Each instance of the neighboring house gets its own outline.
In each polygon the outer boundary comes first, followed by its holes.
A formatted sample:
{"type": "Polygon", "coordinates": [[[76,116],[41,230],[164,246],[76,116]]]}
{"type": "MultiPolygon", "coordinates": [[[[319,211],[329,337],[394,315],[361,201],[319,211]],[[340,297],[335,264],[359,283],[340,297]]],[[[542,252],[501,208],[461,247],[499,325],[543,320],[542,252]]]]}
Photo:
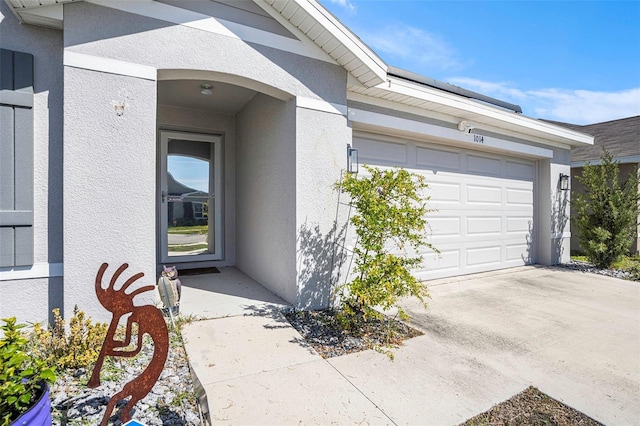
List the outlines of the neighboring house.
{"type": "Polygon", "coordinates": [[[22,320],[41,321],[53,307],[62,306],[67,316],[76,304],[98,320],[109,319],[94,295],[94,277],[102,262],[108,262],[107,278],[125,261],[131,266],[124,275],[145,272],[140,284],[154,283],[162,262],[184,267],[235,266],[298,308],[327,307],[331,286],[345,278],[343,245],[347,209],[340,207],[333,185],[346,169],[348,145],[358,148],[360,164],[403,167],[424,175],[430,186],[430,240],[442,253],[425,252],[425,262],[415,274],[423,280],[533,264],[556,264],[569,259],[568,192],[559,190],[559,176],[570,172],[570,147],[592,144],[591,136],[521,115],[520,107],[389,66],[315,0],[196,1],[8,0],[0,3],[2,179],[0,205],[0,317],[16,315],[22,320]],[[167,248],[168,208],[168,158],[174,155],[196,158],[209,166],[197,172],[209,188],[207,249],[195,255],[170,253],[167,248]]]}
{"type": "MultiPolygon", "coordinates": [[[[551,122],[595,137],[594,145],[588,146],[577,146],[571,149],[571,163],[572,191],[583,192],[584,186],[575,178],[582,175],[583,166],[588,163],[594,165],[599,164],[604,148],[611,154],[614,160],[619,163],[620,179],[626,179],[630,175],[634,174],[640,178],[640,116],[626,118],[587,125],[579,125],[549,121],[551,122]]],[[[640,228],[640,215],[639,215],[635,241],[630,249],[632,253],[637,253],[640,246],[639,234],[640,228]]],[[[581,251],[578,235],[573,234],[574,238],[571,241],[571,251],[581,251]]]]}

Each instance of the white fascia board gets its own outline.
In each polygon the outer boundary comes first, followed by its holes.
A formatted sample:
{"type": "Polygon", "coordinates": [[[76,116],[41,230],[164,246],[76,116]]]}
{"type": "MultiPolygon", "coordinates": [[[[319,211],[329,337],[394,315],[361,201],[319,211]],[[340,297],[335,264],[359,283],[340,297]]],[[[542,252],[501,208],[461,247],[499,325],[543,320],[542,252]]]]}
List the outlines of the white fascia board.
{"type": "Polygon", "coordinates": [[[152,67],[113,59],[94,56],[65,50],[63,60],[64,67],[66,66],[101,72],[138,78],[155,81],[157,80],[157,70],[152,67]]]}
{"type": "Polygon", "coordinates": [[[350,51],[380,79],[380,83],[386,81],[388,68],[386,63],[380,58],[347,28],[334,17],[322,6],[314,0],[293,0],[299,7],[326,29],[343,45],[350,51]]]}
{"type": "Polygon", "coordinates": [[[298,108],[302,108],[334,114],[346,116],[348,111],[347,106],[340,104],[327,102],[319,99],[298,96],[296,99],[296,105],[298,108]]]}
{"type": "Polygon", "coordinates": [[[63,263],[37,263],[31,266],[19,267],[8,267],[0,268],[0,281],[4,281],[41,278],[59,277],[63,276],[63,263]]]}
{"type": "Polygon", "coordinates": [[[383,114],[352,108],[348,108],[348,119],[353,122],[373,126],[382,127],[399,131],[422,135],[426,137],[438,138],[457,142],[474,149],[479,150],[486,148],[512,153],[520,156],[524,156],[549,159],[553,157],[553,151],[549,149],[537,147],[493,137],[474,134],[408,119],[390,116],[383,114]]]}
{"type": "Polygon", "coordinates": [[[327,62],[336,63],[329,56],[307,46],[301,41],[244,25],[169,5],[152,1],[110,0],[85,0],[90,3],[123,11],[208,32],[270,47],[327,62]]]}
{"type": "Polygon", "coordinates": [[[19,10],[16,11],[22,21],[27,24],[57,29],[63,29],[63,4],[57,4],[53,5],[19,10]]]}
{"type": "MultiPolygon", "coordinates": [[[[635,156],[615,157],[614,156],[613,161],[622,164],[633,164],[637,163],[640,164],[640,155],[633,155],[635,156]]],[[[571,167],[574,168],[579,167],[583,167],[588,164],[591,165],[600,165],[602,161],[601,159],[593,159],[595,160],[579,161],[571,161],[571,167]]]]}
{"type": "Polygon", "coordinates": [[[595,137],[542,121],[533,119],[513,112],[503,111],[497,108],[484,105],[461,96],[422,86],[396,78],[389,77],[388,81],[375,87],[392,93],[396,93],[424,100],[460,110],[462,119],[464,113],[471,113],[518,126],[522,129],[522,133],[527,134],[526,130],[530,130],[544,133],[548,135],[550,139],[569,145],[578,146],[586,144],[592,145],[595,137]]]}
{"type": "MultiPolygon", "coordinates": [[[[436,111],[379,98],[377,98],[354,92],[347,92],[347,100],[380,107],[395,111],[407,113],[440,121],[455,124],[461,122],[461,117],[454,117],[451,115],[436,111]]],[[[501,135],[505,137],[511,137],[517,139],[524,139],[529,142],[535,142],[546,146],[555,147],[569,150],[571,147],[565,143],[554,142],[547,139],[531,135],[524,137],[522,132],[513,131],[506,128],[498,128],[494,125],[479,125],[478,127],[501,135]]],[[[466,119],[475,123],[480,124],[478,120],[467,118],[466,119]]]]}
{"type": "Polygon", "coordinates": [[[264,10],[268,14],[288,31],[291,33],[310,49],[312,49],[316,51],[318,55],[323,56],[325,62],[329,62],[335,65],[339,64],[328,53],[323,50],[287,19],[279,13],[273,9],[271,5],[264,0],[253,0],[253,2],[264,10]]]}

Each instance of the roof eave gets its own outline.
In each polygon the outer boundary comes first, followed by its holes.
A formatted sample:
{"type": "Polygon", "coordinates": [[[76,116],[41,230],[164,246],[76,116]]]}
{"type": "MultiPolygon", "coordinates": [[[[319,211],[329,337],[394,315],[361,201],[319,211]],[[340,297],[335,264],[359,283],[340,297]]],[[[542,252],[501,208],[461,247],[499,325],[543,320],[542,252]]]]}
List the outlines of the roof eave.
{"type": "Polygon", "coordinates": [[[487,130],[504,129],[526,136],[531,136],[542,142],[547,141],[567,146],[577,146],[592,145],[595,137],[583,133],[532,118],[510,111],[440,90],[403,80],[390,77],[387,83],[371,88],[358,88],[352,85],[350,87],[351,93],[356,93],[371,97],[408,105],[426,111],[436,111],[459,120],[470,120],[479,125],[486,124],[487,130]]]}
{"type": "Polygon", "coordinates": [[[55,29],[63,29],[63,4],[83,0],[36,0],[38,2],[21,0],[5,0],[6,3],[21,23],[55,29]]]}
{"type": "Polygon", "coordinates": [[[384,61],[326,9],[315,0],[260,0],[272,8],[273,12],[278,13],[308,37],[321,49],[332,57],[338,64],[342,66],[365,87],[377,86],[385,81],[388,67],[384,61]],[[318,33],[317,26],[323,29],[318,33]],[[346,54],[345,51],[350,52],[352,56],[346,54]]]}

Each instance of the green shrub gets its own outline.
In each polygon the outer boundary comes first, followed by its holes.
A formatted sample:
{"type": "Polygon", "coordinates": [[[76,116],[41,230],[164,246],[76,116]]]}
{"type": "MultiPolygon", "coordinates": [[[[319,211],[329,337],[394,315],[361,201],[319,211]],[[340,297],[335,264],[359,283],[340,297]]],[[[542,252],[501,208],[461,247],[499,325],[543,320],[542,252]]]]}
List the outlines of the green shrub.
{"type": "Polygon", "coordinates": [[[103,323],[92,323],[91,318],[85,318],[85,313],[75,305],[73,315],[69,321],[69,331],[65,331],[65,322],[59,314],[59,309],[54,309],[54,323],[51,327],[43,328],[39,324],[35,324],[31,339],[34,352],[47,361],[57,365],[62,369],[87,368],[96,361],[105,338],[107,329],[107,325],[103,323]]]}
{"type": "Polygon", "coordinates": [[[573,202],[575,210],[574,216],[570,219],[577,230],[581,245],[589,261],[599,268],[607,268],[624,254],[628,253],[634,237],[637,225],[638,211],[638,186],[637,177],[632,174],[624,182],[620,183],[619,176],[618,163],[613,161],[611,156],[604,148],[601,160],[601,165],[585,165],[581,176],[576,177],[585,187],[584,193],[575,193],[573,202]]]}
{"type": "Polygon", "coordinates": [[[426,306],[425,298],[429,297],[426,287],[411,274],[410,269],[422,263],[422,257],[418,255],[410,256],[406,251],[418,253],[418,249],[425,246],[438,251],[426,242],[426,226],[425,214],[430,211],[425,207],[429,197],[424,197],[422,191],[428,187],[423,177],[397,168],[386,170],[364,166],[369,175],[364,177],[349,173],[335,187],[350,196],[352,205],[356,208],[356,212],[350,219],[356,231],[359,240],[354,249],[354,279],[338,289],[339,297],[343,314],[343,326],[357,327],[357,321],[362,320],[366,321],[368,317],[380,318],[380,314],[374,308],[379,307],[385,310],[396,307],[401,317],[407,317],[397,303],[399,297],[414,296],[426,306]]]}
{"type": "Polygon", "coordinates": [[[4,334],[0,342],[0,426],[7,426],[30,408],[35,402],[39,394],[42,382],[54,383],[55,379],[54,369],[46,362],[28,351],[28,340],[20,330],[27,326],[23,324],[16,324],[16,317],[2,319],[5,324],[1,328],[4,334]]]}

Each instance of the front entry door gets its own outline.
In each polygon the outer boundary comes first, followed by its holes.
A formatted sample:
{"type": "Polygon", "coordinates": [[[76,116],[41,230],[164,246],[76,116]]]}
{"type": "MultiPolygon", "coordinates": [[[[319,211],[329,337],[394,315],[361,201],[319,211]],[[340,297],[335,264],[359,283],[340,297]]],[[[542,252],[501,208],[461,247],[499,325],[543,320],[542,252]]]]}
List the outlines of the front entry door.
{"type": "Polygon", "coordinates": [[[222,215],[222,141],[220,136],[166,131],[161,131],[160,190],[160,246],[162,263],[175,263],[219,260],[223,258],[222,247],[223,236],[222,215]]]}

